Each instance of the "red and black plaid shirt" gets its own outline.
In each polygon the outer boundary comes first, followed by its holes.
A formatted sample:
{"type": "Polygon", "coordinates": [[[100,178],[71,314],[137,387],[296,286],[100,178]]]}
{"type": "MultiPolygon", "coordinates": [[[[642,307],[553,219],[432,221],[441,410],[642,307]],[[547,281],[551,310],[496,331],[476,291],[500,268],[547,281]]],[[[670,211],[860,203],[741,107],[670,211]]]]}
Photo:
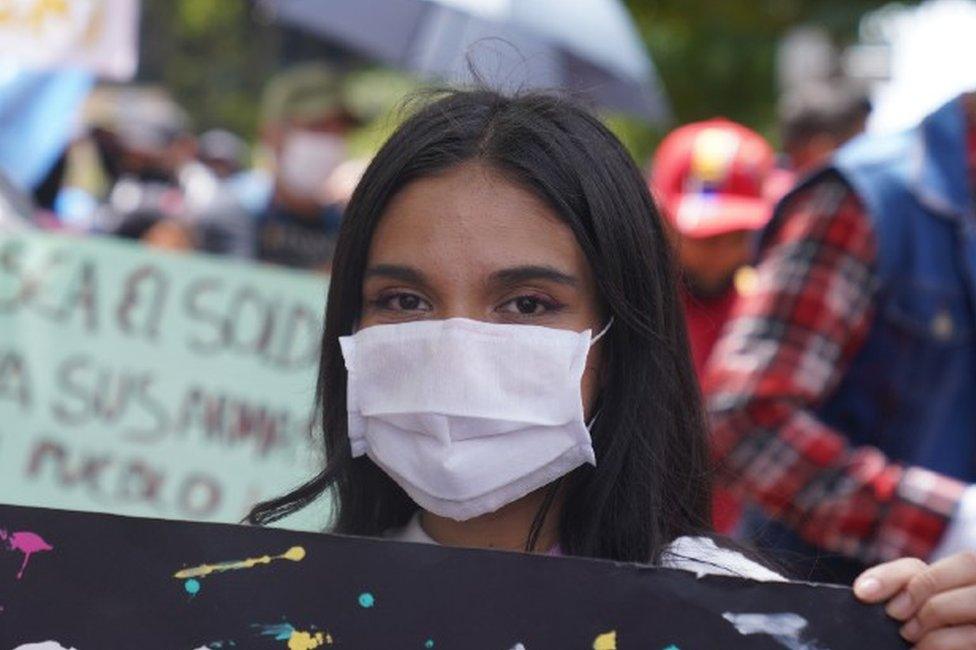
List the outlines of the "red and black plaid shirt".
{"type": "MultiPolygon", "coordinates": [[[[870,563],[906,556],[927,557],[938,544],[966,485],[924,469],[894,463],[875,447],[853,447],[843,433],[818,420],[815,409],[834,391],[866,338],[874,316],[876,242],[872,224],[858,198],[838,179],[829,179],[810,187],[795,197],[780,228],[762,252],[756,291],[740,299],[709,362],[703,385],[711,418],[713,451],[720,483],[758,505],[816,546],[870,563]]],[[[970,121],[968,137],[970,167],[976,187],[976,122],[970,121]]]]}

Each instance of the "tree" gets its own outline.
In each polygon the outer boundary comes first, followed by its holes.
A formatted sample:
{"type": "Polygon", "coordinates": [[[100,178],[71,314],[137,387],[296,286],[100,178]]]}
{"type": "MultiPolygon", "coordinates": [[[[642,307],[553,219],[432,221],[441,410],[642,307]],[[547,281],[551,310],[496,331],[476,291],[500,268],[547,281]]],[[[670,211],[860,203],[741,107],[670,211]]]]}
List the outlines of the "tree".
{"type": "Polygon", "coordinates": [[[278,34],[274,27],[261,20],[252,3],[240,0],[143,0],[142,9],[139,81],[160,83],[169,89],[181,105],[187,109],[198,129],[220,126],[247,136],[251,136],[256,122],[261,88],[277,65],[278,34]]]}
{"type": "MultiPolygon", "coordinates": [[[[779,41],[791,28],[805,24],[816,24],[826,29],[839,45],[856,40],[858,24],[864,14],[888,3],[869,0],[625,0],[661,76],[678,124],[721,115],[748,125],[776,141],[775,124],[777,90],[775,82],[776,51],[779,41]]],[[[662,133],[625,120],[615,119],[612,123],[639,159],[645,159],[662,133]]]]}

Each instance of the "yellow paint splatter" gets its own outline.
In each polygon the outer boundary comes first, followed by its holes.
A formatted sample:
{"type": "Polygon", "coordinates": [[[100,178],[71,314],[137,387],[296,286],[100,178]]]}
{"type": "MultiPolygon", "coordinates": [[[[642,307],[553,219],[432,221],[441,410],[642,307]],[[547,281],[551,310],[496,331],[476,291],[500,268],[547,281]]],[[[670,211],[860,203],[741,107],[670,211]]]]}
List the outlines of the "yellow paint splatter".
{"type": "Polygon", "coordinates": [[[181,579],[204,577],[212,573],[231,570],[252,568],[261,564],[270,564],[273,560],[282,559],[293,561],[301,561],[306,555],[305,549],[300,546],[293,546],[281,555],[271,556],[266,555],[254,558],[248,558],[244,560],[227,562],[210,565],[203,565],[178,571],[173,577],[181,579]]]}
{"type": "Polygon", "coordinates": [[[300,561],[305,558],[306,553],[304,548],[300,546],[296,546],[288,549],[281,557],[292,561],[300,561]]]}
{"type": "Polygon", "coordinates": [[[333,641],[331,635],[321,632],[317,632],[313,634],[309,632],[294,630],[288,640],[288,646],[289,650],[312,650],[323,645],[332,645],[333,641]]]}
{"type": "Polygon", "coordinates": [[[596,637],[593,643],[593,650],[617,650],[616,637],[616,631],[612,630],[596,637]]]}

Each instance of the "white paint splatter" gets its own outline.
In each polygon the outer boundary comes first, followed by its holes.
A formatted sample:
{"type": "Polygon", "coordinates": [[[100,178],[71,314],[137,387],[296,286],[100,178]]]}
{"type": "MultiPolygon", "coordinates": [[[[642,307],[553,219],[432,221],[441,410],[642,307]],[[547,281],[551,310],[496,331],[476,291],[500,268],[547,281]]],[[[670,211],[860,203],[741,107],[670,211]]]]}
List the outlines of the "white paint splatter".
{"type": "Polygon", "coordinates": [[[56,641],[43,641],[45,642],[22,644],[13,650],[77,650],[74,648],[66,648],[56,641]]]}
{"type": "Polygon", "coordinates": [[[719,547],[711,538],[683,536],[676,539],[662,554],[660,560],[660,566],[694,572],[699,579],[711,575],[721,575],[737,577],[766,582],[786,582],[784,577],[747,558],[739,552],[719,547]]]}
{"type": "Polygon", "coordinates": [[[809,622],[803,617],[794,613],[778,613],[774,614],[760,613],[735,613],[725,612],[722,616],[734,626],[740,634],[745,635],[764,634],[773,637],[780,645],[791,650],[825,650],[812,641],[804,641],[801,637],[809,622]]]}
{"type": "Polygon", "coordinates": [[[723,618],[733,624],[742,635],[758,634],[768,634],[776,636],[782,635],[791,636],[798,636],[807,625],[806,619],[794,613],[766,614],[751,613],[743,614],[733,614],[728,612],[723,614],[723,618]]]}

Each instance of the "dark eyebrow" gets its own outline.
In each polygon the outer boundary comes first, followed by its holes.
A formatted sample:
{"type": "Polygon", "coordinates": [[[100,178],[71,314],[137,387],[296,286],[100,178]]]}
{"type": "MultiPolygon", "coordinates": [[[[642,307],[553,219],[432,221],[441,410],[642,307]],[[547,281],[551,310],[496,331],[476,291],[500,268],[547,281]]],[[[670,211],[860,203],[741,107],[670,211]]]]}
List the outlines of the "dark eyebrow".
{"type": "Polygon", "coordinates": [[[368,279],[374,277],[379,277],[397,280],[416,285],[427,286],[427,281],[426,276],[418,270],[412,267],[389,264],[378,264],[368,268],[365,272],[364,279],[368,279]]]}
{"type": "Polygon", "coordinates": [[[539,265],[526,265],[504,269],[494,272],[489,279],[489,283],[511,285],[537,280],[549,281],[573,287],[579,286],[580,282],[576,277],[565,273],[551,266],[539,265]]]}

